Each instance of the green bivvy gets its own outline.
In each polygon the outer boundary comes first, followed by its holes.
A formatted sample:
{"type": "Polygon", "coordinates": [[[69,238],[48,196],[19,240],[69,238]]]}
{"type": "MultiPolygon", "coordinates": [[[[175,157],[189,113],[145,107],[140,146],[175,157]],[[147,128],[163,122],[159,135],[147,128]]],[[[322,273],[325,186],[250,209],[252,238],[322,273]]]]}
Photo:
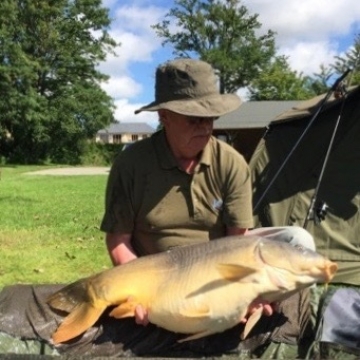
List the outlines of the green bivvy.
{"type": "Polygon", "coordinates": [[[297,225],[305,228],[314,236],[318,252],[337,262],[339,266],[339,270],[333,281],[335,287],[325,295],[318,314],[316,338],[312,349],[316,352],[311,356],[322,358],[332,358],[360,357],[359,331],[356,327],[345,332],[348,338],[356,338],[356,341],[344,341],[345,336],[324,336],[322,331],[337,333],[338,323],[344,325],[341,312],[332,310],[341,307],[354,309],[347,315],[360,323],[360,312],[354,310],[360,306],[360,301],[357,295],[360,282],[360,248],[359,244],[360,230],[360,218],[359,214],[360,194],[360,87],[353,87],[343,98],[328,97],[323,95],[303,103],[298,107],[281,114],[271,122],[264,136],[259,143],[250,162],[252,171],[254,192],[254,214],[257,227],[269,226],[297,225]],[[335,293],[345,288],[349,290],[344,299],[335,293]],[[319,113],[320,104],[324,105],[319,113]],[[326,311],[328,303],[331,307],[326,311]]]}

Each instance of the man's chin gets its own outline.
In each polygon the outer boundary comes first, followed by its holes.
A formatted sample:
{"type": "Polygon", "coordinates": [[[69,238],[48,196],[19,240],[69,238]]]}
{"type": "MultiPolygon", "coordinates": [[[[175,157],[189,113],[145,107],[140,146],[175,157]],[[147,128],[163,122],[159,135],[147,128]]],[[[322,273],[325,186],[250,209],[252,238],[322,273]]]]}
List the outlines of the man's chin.
{"type": "Polygon", "coordinates": [[[191,148],[194,149],[194,152],[198,153],[202,151],[205,147],[208,141],[208,139],[200,139],[195,141],[191,144],[191,148]]]}

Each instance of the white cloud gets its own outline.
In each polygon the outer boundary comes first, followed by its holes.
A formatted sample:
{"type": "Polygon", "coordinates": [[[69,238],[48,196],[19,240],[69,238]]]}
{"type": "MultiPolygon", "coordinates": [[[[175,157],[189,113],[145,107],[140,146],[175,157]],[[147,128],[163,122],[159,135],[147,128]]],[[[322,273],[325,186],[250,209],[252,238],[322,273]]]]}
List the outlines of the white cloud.
{"type": "Polygon", "coordinates": [[[120,47],[116,48],[116,55],[109,55],[106,61],[100,65],[100,69],[105,73],[114,76],[121,76],[128,73],[129,65],[133,62],[148,62],[152,60],[152,54],[161,44],[154,44],[150,39],[127,32],[121,33],[117,30],[110,32],[111,35],[116,41],[121,43],[120,47]]]}
{"type": "MultiPolygon", "coordinates": [[[[143,89],[143,84],[136,82],[129,69],[130,65],[135,62],[140,62],[149,63],[153,61],[153,55],[155,51],[161,47],[161,42],[155,35],[150,25],[157,23],[164,12],[164,9],[153,7],[140,7],[133,5],[124,5],[118,7],[114,12],[110,35],[115,41],[121,45],[115,49],[116,55],[108,55],[107,60],[99,65],[100,71],[110,76],[109,82],[102,84],[102,88],[121,105],[122,111],[117,110],[116,115],[118,120],[126,114],[126,120],[134,117],[133,112],[135,105],[130,110],[128,100],[135,97],[141,93],[143,89]]],[[[115,5],[115,1],[108,0],[104,2],[104,5],[109,7],[115,5]]],[[[136,118],[138,122],[139,117],[136,118]]]]}
{"type": "Polygon", "coordinates": [[[166,9],[153,6],[142,7],[134,5],[125,5],[118,8],[116,12],[116,19],[119,19],[119,25],[121,28],[129,30],[136,33],[149,34],[153,35],[153,30],[151,29],[151,25],[156,24],[165,13],[166,9]]]}
{"type": "Polygon", "coordinates": [[[319,71],[320,64],[326,64],[333,63],[334,57],[339,51],[339,43],[336,38],[347,35],[354,38],[356,32],[356,28],[359,29],[360,9],[360,1],[356,0],[304,0],[300,2],[297,0],[276,0],[276,7],[273,0],[244,0],[244,4],[249,10],[251,14],[259,14],[258,19],[262,25],[262,29],[266,30],[270,29],[276,32],[276,43],[279,53],[289,55],[289,64],[296,70],[310,75],[319,71]]]}
{"type": "Polygon", "coordinates": [[[115,119],[120,122],[143,122],[147,123],[155,129],[158,123],[158,117],[157,112],[142,112],[136,115],[135,116],[134,111],[138,109],[145,104],[137,104],[131,103],[126,99],[120,99],[115,101],[116,110],[115,113],[115,119]]]}
{"type": "Polygon", "coordinates": [[[320,65],[322,64],[326,66],[334,62],[334,56],[337,54],[332,43],[325,41],[320,41],[318,42],[299,42],[293,46],[287,47],[282,48],[281,52],[288,57],[288,61],[292,69],[300,71],[305,75],[312,75],[320,71],[320,65]]]}
{"type": "Polygon", "coordinates": [[[139,94],[142,90],[142,85],[135,82],[131,77],[123,76],[118,77],[114,76],[107,83],[103,83],[102,86],[103,90],[107,92],[107,94],[116,99],[119,98],[132,98],[139,94]]]}
{"type": "Polygon", "coordinates": [[[116,5],[117,1],[118,0],[102,0],[102,5],[107,8],[110,8],[116,5]]]}
{"type": "Polygon", "coordinates": [[[306,40],[315,41],[328,39],[329,35],[343,35],[349,32],[352,24],[360,20],[360,2],[357,0],[334,0],[330,1],[326,0],[304,0],[300,1],[296,0],[276,0],[276,7],[273,0],[243,0],[250,12],[259,14],[259,20],[266,29],[271,29],[277,32],[277,41],[282,45],[296,42],[299,40],[306,40]]]}

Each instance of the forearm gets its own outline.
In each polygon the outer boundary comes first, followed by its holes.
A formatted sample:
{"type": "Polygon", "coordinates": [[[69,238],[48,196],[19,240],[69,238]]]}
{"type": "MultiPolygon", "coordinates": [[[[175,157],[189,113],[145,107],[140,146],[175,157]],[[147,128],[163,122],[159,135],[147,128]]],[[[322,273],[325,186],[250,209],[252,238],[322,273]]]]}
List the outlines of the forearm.
{"type": "MultiPolygon", "coordinates": [[[[114,266],[124,264],[137,258],[136,254],[132,247],[131,242],[131,234],[122,234],[106,233],[106,243],[109,254],[111,259],[114,266]]],[[[137,324],[146,325],[149,323],[147,309],[140,304],[135,307],[134,317],[137,324]]]]}
{"type": "Polygon", "coordinates": [[[231,227],[227,227],[226,231],[226,235],[228,236],[239,235],[246,235],[248,231],[248,229],[246,228],[231,227]]]}
{"type": "Polygon", "coordinates": [[[106,243],[109,254],[111,259],[114,266],[123,264],[135,259],[137,257],[133,248],[131,244],[131,234],[127,234],[107,233],[106,236],[106,243]]]}

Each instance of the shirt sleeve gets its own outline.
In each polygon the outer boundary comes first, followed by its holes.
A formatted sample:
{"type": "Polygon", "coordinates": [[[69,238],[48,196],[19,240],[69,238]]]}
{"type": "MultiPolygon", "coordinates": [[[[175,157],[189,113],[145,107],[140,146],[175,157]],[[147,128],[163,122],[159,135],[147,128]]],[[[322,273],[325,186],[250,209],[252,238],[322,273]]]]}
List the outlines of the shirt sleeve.
{"type": "Polygon", "coordinates": [[[254,225],[252,210],[252,193],[251,172],[244,158],[239,153],[239,157],[234,155],[228,165],[225,183],[224,214],[223,223],[229,227],[248,228],[252,228],[254,225]]]}
{"type": "Polygon", "coordinates": [[[100,229],[105,232],[110,233],[132,233],[134,228],[133,192],[132,170],[130,166],[123,160],[121,156],[118,156],[111,169],[108,179],[105,196],[105,210],[100,229]]]}

